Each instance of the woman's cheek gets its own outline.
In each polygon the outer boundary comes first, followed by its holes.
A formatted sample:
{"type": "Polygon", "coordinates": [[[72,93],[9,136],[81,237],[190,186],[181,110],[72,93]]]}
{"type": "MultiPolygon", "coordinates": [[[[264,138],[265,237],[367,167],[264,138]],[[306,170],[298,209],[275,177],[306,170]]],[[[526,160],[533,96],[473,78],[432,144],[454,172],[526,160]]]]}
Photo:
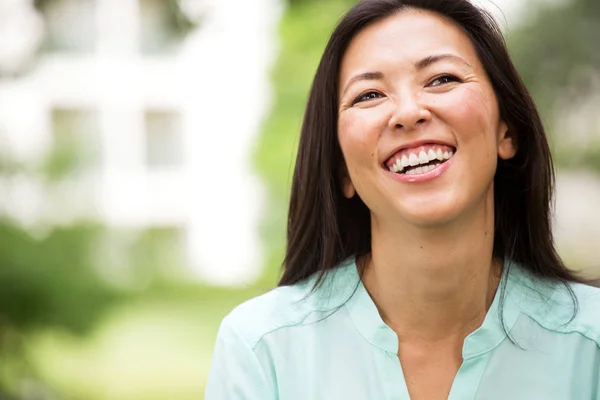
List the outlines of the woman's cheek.
{"type": "Polygon", "coordinates": [[[368,115],[355,115],[345,117],[339,121],[339,140],[343,151],[346,156],[352,155],[355,160],[371,154],[377,145],[377,141],[378,135],[375,131],[372,123],[370,123],[368,115]]]}
{"type": "Polygon", "coordinates": [[[458,143],[470,140],[470,139],[487,135],[493,126],[493,121],[498,119],[498,112],[494,110],[489,98],[480,89],[464,87],[464,89],[456,90],[441,98],[437,98],[437,110],[442,117],[451,127],[456,132],[458,143]]]}
{"type": "Polygon", "coordinates": [[[435,100],[435,109],[447,119],[451,120],[455,123],[459,122],[463,123],[468,122],[470,114],[472,117],[477,100],[480,96],[474,96],[473,90],[467,89],[463,89],[461,90],[456,90],[437,97],[435,100]]]}

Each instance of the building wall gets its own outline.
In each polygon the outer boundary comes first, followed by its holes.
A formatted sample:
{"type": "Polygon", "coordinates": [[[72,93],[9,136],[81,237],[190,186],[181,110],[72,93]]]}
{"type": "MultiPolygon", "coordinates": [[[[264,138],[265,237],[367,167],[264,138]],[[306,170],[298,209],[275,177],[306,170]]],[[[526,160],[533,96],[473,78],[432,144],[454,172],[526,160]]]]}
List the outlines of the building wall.
{"type": "Polygon", "coordinates": [[[147,39],[143,34],[160,25],[159,2],[147,0],[107,0],[87,1],[58,0],[46,17],[46,28],[55,27],[54,38],[31,71],[20,78],[0,80],[0,129],[11,152],[23,160],[39,160],[58,144],[76,147],[81,162],[77,171],[53,189],[59,205],[48,212],[50,199],[42,198],[41,182],[31,179],[14,186],[6,208],[13,215],[30,224],[42,221],[64,223],[76,218],[94,217],[114,228],[170,228],[181,233],[183,250],[194,276],[207,282],[219,284],[241,284],[253,280],[260,272],[263,260],[258,234],[263,190],[250,165],[252,146],[269,103],[269,69],[275,54],[275,34],[281,7],[278,0],[216,0],[206,3],[206,11],[200,24],[173,47],[146,50],[144,43],[160,43],[160,37],[147,39]],[[73,32],[59,28],[61,23],[70,24],[73,32]]]}

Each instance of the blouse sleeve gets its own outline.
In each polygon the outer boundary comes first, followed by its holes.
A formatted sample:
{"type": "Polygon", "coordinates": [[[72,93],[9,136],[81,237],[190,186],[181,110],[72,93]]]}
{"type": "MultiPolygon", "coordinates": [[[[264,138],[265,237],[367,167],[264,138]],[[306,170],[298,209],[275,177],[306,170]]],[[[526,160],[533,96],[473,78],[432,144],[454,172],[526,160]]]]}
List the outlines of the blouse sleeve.
{"type": "Polygon", "coordinates": [[[221,324],[217,337],[205,393],[205,400],[267,400],[274,399],[262,367],[253,350],[226,317],[221,324]]]}

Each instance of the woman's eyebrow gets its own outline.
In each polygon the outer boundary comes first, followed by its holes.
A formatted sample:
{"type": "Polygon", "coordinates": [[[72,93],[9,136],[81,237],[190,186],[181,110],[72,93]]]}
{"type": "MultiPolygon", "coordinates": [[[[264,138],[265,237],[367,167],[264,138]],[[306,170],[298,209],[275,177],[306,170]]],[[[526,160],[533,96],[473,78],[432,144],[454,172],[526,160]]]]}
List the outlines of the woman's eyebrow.
{"type": "Polygon", "coordinates": [[[456,55],[452,54],[438,54],[436,55],[432,55],[424,58],[416,62],[415,66],[417,70],[422,70],[435,63],[440,61],[447,60],[458,62],[472,69],[472,66],[466,61],[462,58],[456,55]]]}
{"type": "Polygon", "coordinates": [[[358,81],[365,80],[381,80],[384,78],[384,74],[382,72],[376,71],[374,72],[366,72],[356,75],[349,80],[342,94],[342,96],[344,95],[350,86],[354,83],[358,81]]]}

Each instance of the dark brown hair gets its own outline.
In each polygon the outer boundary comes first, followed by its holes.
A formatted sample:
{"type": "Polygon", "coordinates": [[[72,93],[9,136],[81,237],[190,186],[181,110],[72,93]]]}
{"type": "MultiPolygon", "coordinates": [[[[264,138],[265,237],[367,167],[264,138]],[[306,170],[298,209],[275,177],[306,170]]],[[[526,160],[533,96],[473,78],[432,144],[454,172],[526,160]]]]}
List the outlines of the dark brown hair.
{"type": "Polygon", "coordinates": [[[493,257],[514,261],[537,276],[563,282],[581,281],[565,267],[555,248],[551,228],[551,206],[554,184],[554,171],[549,147],[539,114],[529,93],[510,59],[501,31],[490,14],[465,0],[364,0],[352,8],[342,19],[333,32],[322,57],[315,76],[304,117],[293,179],[287,230],[287,248],[284,263],[284,271],[279,285],[289,285],[301,281],[316,273],[320,273],[319,280],[325,272],[335,267],[345,259],[369,254],[371,249],[370,212],[358,196],[346,200],[341,191],[340,179],[343,173],[343,158],[337,135],[339,73],[342,59],[352,39],[366,26],[408,8],[430,10],[451,19],[468,35],[490,79],[499,103],[501,116],[518,140],[517,156],[509,160],[499,159],[494,181],[495,229],[493,257]]]}

